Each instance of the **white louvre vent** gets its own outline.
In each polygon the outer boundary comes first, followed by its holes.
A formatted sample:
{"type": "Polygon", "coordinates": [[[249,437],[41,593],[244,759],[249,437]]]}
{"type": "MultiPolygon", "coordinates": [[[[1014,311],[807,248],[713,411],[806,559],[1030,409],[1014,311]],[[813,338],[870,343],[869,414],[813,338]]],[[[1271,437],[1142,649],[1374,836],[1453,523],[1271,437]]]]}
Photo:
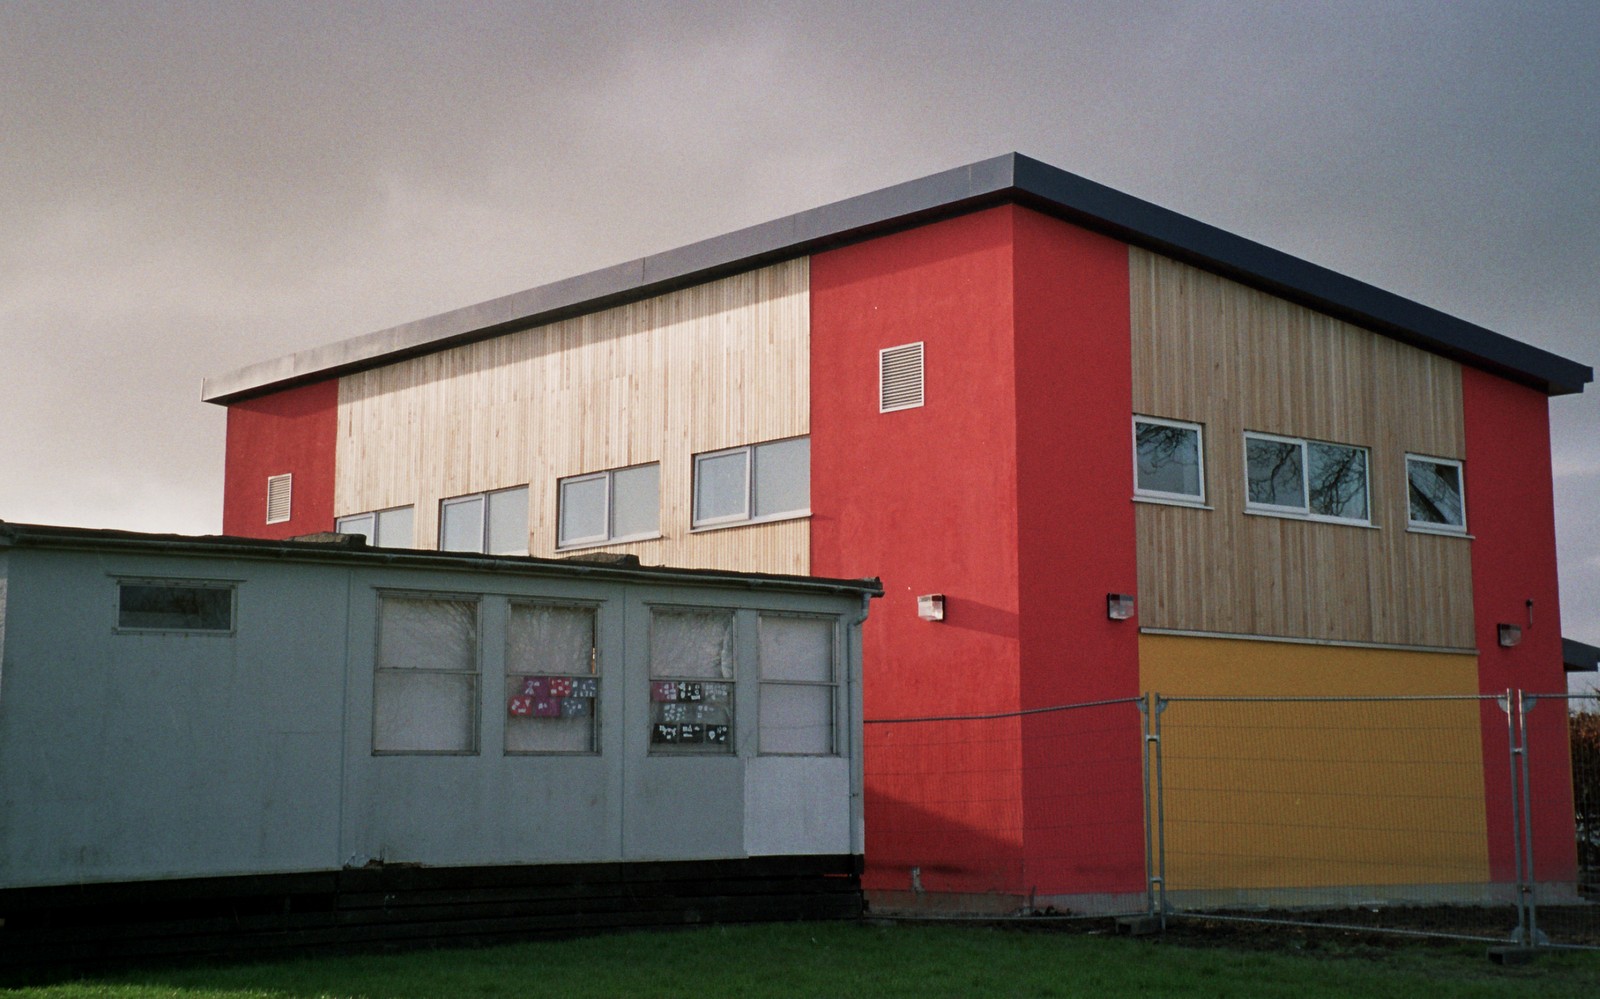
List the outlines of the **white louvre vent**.
{"type": "Polygon", "coordinates": [[[923,373],[923,341],[880,350],[880,413],[919,407],[924,404],[923,373]]]}
{"type": "Polygon", "coordinates": [[[292,474],[268,477],[267,488],[267,510],[266,523],[271,524],[285,522],[291,518],[292,474]]]}

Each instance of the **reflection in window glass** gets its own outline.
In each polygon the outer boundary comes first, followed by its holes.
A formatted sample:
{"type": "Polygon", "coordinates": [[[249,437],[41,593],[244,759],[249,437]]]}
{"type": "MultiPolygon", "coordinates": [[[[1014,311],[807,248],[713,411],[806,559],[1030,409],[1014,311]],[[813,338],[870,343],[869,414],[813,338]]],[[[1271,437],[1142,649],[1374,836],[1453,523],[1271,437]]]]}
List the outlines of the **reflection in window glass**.
{"type": "Polygon", "coordinates": [[[381,753],[471,753],[477,750],[477,606],[473,600],[394,596],[384,596],[380,602],[378,643],[374,684],[373,751],[381,753]]]}
{"type": "Polygon", "coordinates": [[[1408,520],[1412,526],[1465,530],[1465,524],[1461,463],[1454,460],[1407,456],[1406,462],[1408,485],[1408,520]]]}
{"type": "Polygon", "coordinates": [[[1305,509],[1305,491],[1302,467],[1302,449],[1300,443],[1252,436],[1246,436],[1247,477],[1247,494],[1249,503],[1291,509],[1305,509]]]}
{"type": "Polygon", "coordinates": [[[118,628],[132,630],[142,629],[155,630],[217,632],[224,633],[232,631],[233,587],[226,585],[192,585],[119,581],[118,628]]]}
{"type": "Polygon", "coordinates": [[[1151,420],[1135,420],[1136,453],[1136,491],[1143,494],[1174,498],[1204,500],[1201,456],[1201,436],[1199,425],[1151,420]]]}
{"type": "Polygon", "coordinates": [[[652,612],[650,643],[650,741],[652,753],[679,754],[731,754],[734,750],[733,707],[734,683],[733,617],[730,612],[658,609],[652,612]]]}
{"type": "Polygon", "coordinates": [[[594,609],[512,603],[507,626],[507,713],[504,750],[509,753],[597,753],[599,686],[594,609]]]}
{"type": "Polygon", "coordinates": [[[809,437],[800,437],[737,448],[696,456],[694,471],[694,527],[803,515],[809,510],[809,437]]]}
{"type": "Polygon", "coordinates": [[[1311,513],[1321,516],[1362,521],[1369,520],[1368,500],[1367,450],[1363,448],[1317,442],[1307,442],[1309,472],[1309,504],[1311,513]]]}

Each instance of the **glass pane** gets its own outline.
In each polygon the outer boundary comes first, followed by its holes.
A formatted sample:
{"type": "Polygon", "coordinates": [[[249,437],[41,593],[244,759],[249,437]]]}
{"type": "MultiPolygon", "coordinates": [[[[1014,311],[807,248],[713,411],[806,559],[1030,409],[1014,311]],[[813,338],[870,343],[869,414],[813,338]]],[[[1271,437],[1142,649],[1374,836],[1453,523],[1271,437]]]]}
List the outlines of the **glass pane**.
{"type": "Polygon", "coordinates": [[[1310,493],[1310,512],[1319,515],[1366,521],[1368,517],[1367,452],[1362,448],[1314,442],[1308,442],[1307,447],[1310,493]]]}
{"type": "Polygon", "coordinates": [[[1136,423],[1137,455],[1136,487],[1140,490],[1201,497],[1201,481],[1199,433],[1193,428],[1146,423],[1136,423]]]}
{"type": "Polygon", "coordinates": [[[596,732],[599,680],[592,677],[514,675],[507,678],[507,712],[504,749],[509,752],[597,752],[596,732]]]}
{"type": "Polygon", "coordinates": [[[529,553],[528,506],[528,491],[527,486],[494,492],[486,496],[488,508],[488,550],[491,554],[514,555],[525,555],[529,553]]]}
{"type": "Polygon", "coordinates": [[[384,547],[409,548],[415,546],[414,525],[414,512],[412,507],[406,506],[383,511],[376,514],[376,538],[369,538],[370,543],[384,547]]]}
{"type": "Polygon", "coordinates": [[[698,457],[695,464],[694,501],[694,520],[695,524],[722,519],[748,518],[748,482],[747,477],[748,451],[740,450],[722,454],[698,457]]]}
{"type": "Polygon", "coordinates": [[[381,671],[376,674],[374,697],[374,725],[373,746],[376,751],[411,752],[469,752],[474,750],[474,715],[476,676],[471,674],[447,674],[407,671],[381,671]]]}
{"type": "Polygon", "coordinates": [[[446,501],[441,506],[440,551],[483,552],[483,497],[472,497],[463,499],[446,501]]]}
{"type": "Polygon", "coordinates": [[[641,535],[654,535],[659,533],[659,463],[617,470],[612,474],[612,537],[623,538],[641,535]]]}
{"type": "Polygon", "coordinates": [[[762,679],[772,679],[829,682],[833,681],[833,623],[828,620],[762,615],[759,628],[760,666],[762,679]]]}
{"type": "Polygon", "coordinates": [[[563,480],[560,485],[558,543],[562,546],[606,540],[607,500],[607,482],[604,474],[563,480]]]}
{"type": "Polygon", "coordinates": [[[1300,443],[1253,438],[1246,438],[1247,464],[1247,500],[1252,503],[1303,509],[1305,504],[1301,462],[1302,449],[1300,443]]]}
{"type": "Polygon", "coordinates": [[[763,684],[761,689],[759,727],[760,751],[764,753],[827,754],[833,752],[833,686],[763,684]]]}
{"type": "Polygon", "coordinates": [[[764,444],[755,449],[755,516],[762,517],[809,509],[809,437],[764,444]]]}
{"type": "Polygon", "coordinates": [[[358,534],[364,536],[369,544],[378,545],[375,515],[370,513],[356,515],[338,518],[335,525],[335,532],[343,534],[358,534]]]}
{"type": "Polygon", "coordinates": [[[476,605],[469,601],[384,597],[381,604],[378,661],[379,669],[415,669],[476,671],[476,605]]]}
{"type": "Polygon", "coordinates": [[[663,677],[707,678],[728,680],[733,678],[733,620],[731,615],[719,612],[669,612],[657,611],[651,617],[651,676],[663,677]]]}
{"type": "Polygon", "coordinates": [[[595,670],[595,614],[594,609],[512,604],[508,621],[506,658],[508,671],[518,673],[547,673],[571,675],[591,675],[595,670]]]}
{"type": "Polygon", "coordinates": [[[118,627],[130,629],[151,629],[228,632],[232,629],[232,609],[233,591],[230,587],[120,583],[118,627]]]}
{"type": "Polygon", "coordinates": [[[1456,465],[1409,458],[1407,464],[1408,477],[1409,519],[1417,523],[1464,527],[1464,510],[1462,502],[1461,471],[1456,465]]]}
{"type": "Polygon", "coordinates": [[[733,752],[733,716],[732,683],[676,681],[657,682],[651,684],[651,722],[650,743],[651,753],[682,753],[727,754],[733,752]]]}

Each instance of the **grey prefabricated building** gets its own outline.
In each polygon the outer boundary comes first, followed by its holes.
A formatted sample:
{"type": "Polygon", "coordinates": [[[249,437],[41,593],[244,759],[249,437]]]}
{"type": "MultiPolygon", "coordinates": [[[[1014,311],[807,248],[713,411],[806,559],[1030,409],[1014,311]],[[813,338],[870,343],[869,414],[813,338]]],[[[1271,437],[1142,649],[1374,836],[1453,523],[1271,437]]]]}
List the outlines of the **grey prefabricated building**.
{"type": "Polygon", "coordinates": [[[0,889],[367,869],[377,866],[476,867],[861,856],[860,629],[877,582],[367,548],[357,537],[325,543],[161,536],[0,523],[0,889]],[[470,607],[474,652],[470,743],[442,752],[383,752],[373,718],[380,619],[393,600],[470,607]],[[521,680],[507,670],[508,619],[525,607],[593,609],[593,752],[507,752],[508,703],[521,680]],[[682,610],[731,621],[730,742],[719,748],[663,745],[654,725],[663,709],[651,674],[652,620],[682,610]],[[807,755],[763,751],[762,696],[784,694],[761,676],[763,621],[831,622],[834,677],[806,695],[831,701],[831,745],[807,755]],[[231,603],[229,619],[186,630],[124,615],[124,587],[199,588],[231,603]]]}

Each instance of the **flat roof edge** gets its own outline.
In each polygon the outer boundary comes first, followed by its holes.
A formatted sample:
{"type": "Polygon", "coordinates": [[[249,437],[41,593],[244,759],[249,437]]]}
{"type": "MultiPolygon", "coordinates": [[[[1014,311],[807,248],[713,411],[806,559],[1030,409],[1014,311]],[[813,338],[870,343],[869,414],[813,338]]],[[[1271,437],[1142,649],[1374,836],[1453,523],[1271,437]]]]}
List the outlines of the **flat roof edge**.
{"type": "Polygon", "coordinates": [[[1578,393],[1593,380],[1592,368],[1020,154],[1008,153],[623,263],[364,335],[250,365],[203,381],[202,400],[222,405],[291,386],[332,377],[601,309],[736,272],[1004,201],[1014,201],[1130,243],[1168,255],[1392,337],[1556,395],[1578,393]]]}

